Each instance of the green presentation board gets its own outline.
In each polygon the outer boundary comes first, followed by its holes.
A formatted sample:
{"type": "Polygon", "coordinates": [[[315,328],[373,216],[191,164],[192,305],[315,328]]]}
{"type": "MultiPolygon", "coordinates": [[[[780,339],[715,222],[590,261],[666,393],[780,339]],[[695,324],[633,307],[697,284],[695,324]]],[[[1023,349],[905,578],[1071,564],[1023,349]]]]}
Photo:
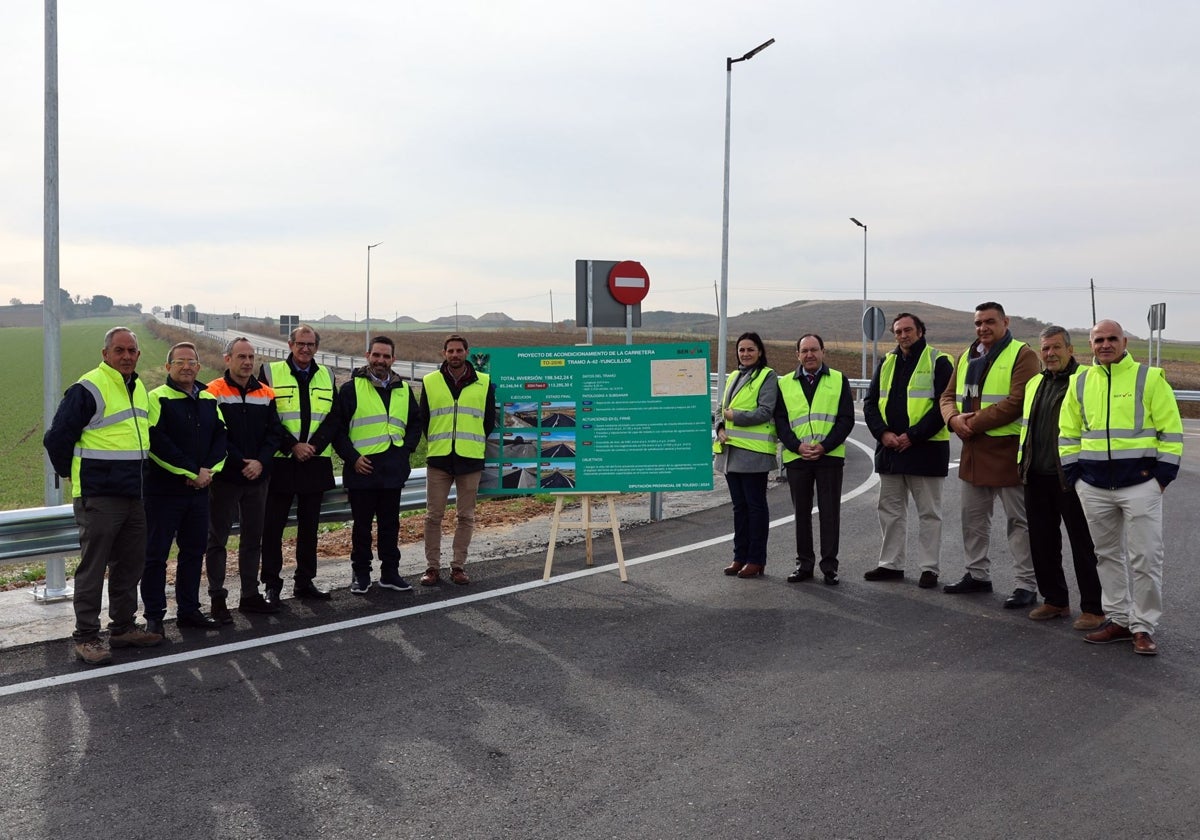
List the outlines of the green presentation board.
{"type": "Polygon", "coordinates": [[[712,490],[711,413],[707,345],[699,342],[624,346],[485,348],[471,351],[471,360],[478,370],[489,374],[496,388],[496,429],[487,442],[485,468],[479,492],[492,495],[556,492],[589,493],[712,490]]]}

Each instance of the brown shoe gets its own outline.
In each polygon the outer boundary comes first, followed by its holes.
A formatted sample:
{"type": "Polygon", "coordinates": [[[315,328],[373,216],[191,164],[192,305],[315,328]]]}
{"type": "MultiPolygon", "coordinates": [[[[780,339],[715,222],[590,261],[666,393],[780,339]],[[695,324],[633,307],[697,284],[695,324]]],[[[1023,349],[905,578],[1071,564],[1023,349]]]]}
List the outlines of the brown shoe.
{"type": "Polygon", "coordinates": [[[724,574],[728,576],[733,576],[738,574],[744,566],[745,564],[737,561],[733,561],[724,570],[724,574]]]}
{"type": "Polygon", "coordinates": [[[1069,607],[1060,607],[1044,603],[1031,611],[1027,616],[1033,620],[1038,621],[1069,617],[1070,613],[1069,607]]]}
{"type": "Polygon", "coordinates": [[[419,581],[420,585],[425,586],[433,586],[438,584],[440,580],[440,576],[439,569],[431,567],[424,572],[419,581]]]}
{"type": "Polygon", "coordinates": [[[748,563],[743,566],[737,573],[737,577],[745,579],[754,578],[763,574],[764,570],[764,566],[760,564],[748,563]]]}
{"type": "Polygon", "coordinates": [[[469,585],[470,580],[462,567],[451,567],[450,578],[453,583],[459,585],[469,585]]]}
{"type": "Polygon", "coordinates": [[[163,635],[152,633],[136,625],[132,625],[126,632],[119,634],[110,633],[109,643],[113,648],[136,647],[143,648],[157,646],[163,641],[163,635]]]}
{"type": "Polygon", "coordinates": [[[1106,620],[1099,629],[1084,636],[1084,641],[1093,644],[1106,644],[1131,640],[1134,636],[1128,628],[1119,625],[1110,620],[1106,620]]]}
{"type": "Polygon", "coordinates": [[[112,655],[108,645],[105,641],[99,638],[92,638],[75,643],[75,653],[78,659],[91,666],[107,664],[112,662],[112,655]]]}
{"type": "Polygon", "coordinates": [[[1133,643],[1133,649],[1136,654],[1147,655],[1152,656],[1157,654],[1158,650],[1157,645],[1150,633],[1142,632],[1138,632],[1134,634],[1133,643]]]}
{"type": "Polygon", "coordinates": [[[1105,622],[1105,617],[1101,614],[1096,614],[1084,612],[1073,622],[1073,629],[1081,631],[1092,631],[1097,629],[1105,622]]]}

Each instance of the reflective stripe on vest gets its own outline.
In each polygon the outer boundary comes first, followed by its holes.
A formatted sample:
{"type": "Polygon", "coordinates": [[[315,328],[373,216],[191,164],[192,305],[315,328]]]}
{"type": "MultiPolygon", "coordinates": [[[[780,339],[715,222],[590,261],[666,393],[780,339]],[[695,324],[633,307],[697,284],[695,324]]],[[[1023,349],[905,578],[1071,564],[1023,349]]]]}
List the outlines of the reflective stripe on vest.
{"type": "Polygon", "coordinates": [[[485,453],[484,421],[489,381],[488,374],[476,373],[477,380],[463,388],[458,399],[454,399],[440,369],[424,376],[422,381],[429,409],[428,427],[426,431],[427,457],[445,456],[455,452],[464,457],[482,459],[485,453]]]}
{"type": "MultiPolygon", "coordinates": [[[[301,439],[302,425],[302,416],[299,385],[287,360],[273,362],[267,368],[270,388],[274,391],[278,415],[285,429],[297,439],[301,439]]],[[[327,417],[332,407],[334,384],[328,369],[323,366],[317,366],[316,374],[309,379],[308,388],[310,414],[309,437],[327,417]]],[[[288,453],[276,451],[276,457],[289,457],[288,453]]],[[[322,456],[328,452],[327,446],[315,455],[322,456]]]]}
{"type": "MultiPolygon", "coordinates": [[[[1012,371],[1020,349],[1027,345],[1014,339],[1008,345],[991,364],[981,384],[979,411],[1003,401],[1010,395],[1011,389],[1012,371]]],[[[956,410],[962,414],[965,397],[966,380],[970,347],[961,356],[958,364],[956,382],[956,410]]],[[[989,436],[998,436],[1019,435],[1020,421],[1014,419],[1011,423],[984,432],[989,436]]]]}
{"type": "MultiPolygon", "coordinates": [[[[746,426],[740,426],[730,421],[725,422],[727,444],[748,450],[774,455],[777,451],[778,443],[773,420],[769,420],[763,423],[746,426]]],[[[754,373],[753,377],[730,399],[730,392],[739,374],[738,370],[730,373],[727,379],[724,405],[736,411],[753,412],[758,406],[758,398],[761,387],[768,374],[773,372],[771,368],[765,367],[754,373]]]]}
{"type": "MultiPolygon", "coordinates": [[[[934,375],[936,360],[942,357],[950,359],[949,355],[941,352],[928,345],[926,350],[918,360],[907,387],[907,411],[909,428],[915,425],[935,406],[938,395],[934,391],[934,375]]],[[[886,421],[888,403],[898,355],[890,352],[885,358],[881,369],[878,407],[880,415],[886,421]]],[[[931,441],[949,440],[949,431],[944,424],[938,433],[930,437],[931,441]]]]}
{"type": "MultiPolygon", "coordinates": [[[[786,405],[790,427],[802,443],[818,443],[830,433],[836,420],[842,389],[843,374],[827,368],[827,374],[818,378],[813,403],[809,403],[799,379],[793,374],[779,379],[780,394],[786,405]]],[[[845,443],[825,454],[835,457],[845,458],[845,443]]],[[[798,453],[786,450],[783,455],[784,463],[801,458],[798,453]]]]}
{"type": "Polygon", "coordinates": [[[400,387],[390,389],[389,403],[386,410],[378,390],[367,377],[358,376],[354,379],[357,404],[356,410],[350,422],[348,436],[356,451],[362,455],[370,455],[384,452],[392,445],[403,446],[409,407],[409,392],[407,384],[401,382],[400,387]]]}
{"type": "Polygon", "coordinates": [[[81,471],[83,459],[98,461],[140,461],[146,458],[149,445],[149,402],[146,390],[140,379],[136,380],[131,394],[120,372],[105,364],[82,375],[78,382],[92,395],[96,405],[96,410],[74,447],[72,462],[72,496],[76,498],[82,496],[81,471]]]}

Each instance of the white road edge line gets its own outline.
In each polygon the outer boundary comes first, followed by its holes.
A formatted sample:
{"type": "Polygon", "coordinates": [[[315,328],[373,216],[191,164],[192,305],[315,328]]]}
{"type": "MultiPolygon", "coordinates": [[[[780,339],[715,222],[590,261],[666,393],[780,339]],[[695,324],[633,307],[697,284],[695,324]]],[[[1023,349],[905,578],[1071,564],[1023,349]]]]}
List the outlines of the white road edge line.
{"type": "MultiPolygon", "coordinates": [[[[131,662],[49,677],[0,687],[0,697],[8,697],[71,684],[105,679],[115,676],[226,655],[393,621],[407,617],[502,597],[617,570],[616,562],[553,576],[549,581],[537,580],[420,605],[304,629],[159,657],[145,661],[131,662]]],[[[667,558],[732,540],[732,533],[627,560],[627,567],[667,558]]],[[[869,478],[842,496],[843,502],[856,498],[878,484],[878,478],[872,469],[869,478]]],[[[771,521],[770,527],[774,528],[794,521],[794,514],[771,521]]],[[[857,440],[847,439],[847,443],[854,445],[873,458],[873,450],[857,440]]]]}

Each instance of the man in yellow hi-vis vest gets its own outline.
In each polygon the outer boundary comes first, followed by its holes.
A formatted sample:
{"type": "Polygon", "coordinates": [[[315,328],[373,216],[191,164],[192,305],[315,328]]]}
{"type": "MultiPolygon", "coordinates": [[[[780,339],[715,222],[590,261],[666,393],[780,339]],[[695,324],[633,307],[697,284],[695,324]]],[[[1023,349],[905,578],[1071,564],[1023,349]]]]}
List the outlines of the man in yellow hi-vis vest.
{"type": "Polygon", "coordinates": [[[778,378],[779,395],[774,414],[777,437],[784,448],[783,458],[795,513],[797,567],[787,580],[796,583],[811,579],[817,562],[813,544],[812,509],[815,488],[820,524],[820,567],[826,585],[838,584],[840,532],[840,500],[845,457],[845,441],[854,426],[853,403],[846,376],[824,365],[824,340],[817,334],[806,334],[796,343],[799,365],[794,373],[778,378]]]}
{"type": "Polygon", "coordinates": [[[332,371],[314,361],[320,340],[319,333],[310,325],[302,324],[291,331],[288,343],[290,353],[285,360],[264,364],[260,370],[260,379],[273,389],[284,434],[272,466],[264,518],[262,553],[262,578],[266,589],[265,600],[272,608],[280,605],[282,582],[282,540],[292,503],[296,501],[297,534],[293,596],[304,599],[330,600],[330,592],[316,587],[318,526],[323,494],[335,486],[330,450],[335,424],[331,419],[335,397],[335,381],[332,371]]]}
{"type": "Polygon", "coordinates": [[[443,350],[444,361],[438,370],[424,376],[420,407],[427,443],[427,513],[425,521],[424,542],[427,568],[420,580],[422,586],[433,586],[440,582],[442,524],[451,485],[456,490],[456,520],[450,574],[452,583],[465,586],[471,582],[464,568],[473,530],[476,498],[484,464],[485,444],[495,425],[495,389],[487,373],[479,373],[467,359],[468,343],[461,335],[451,335],[445,339],[443,350]]]}
{"type": "Polygon", "coordinates": [[[1127,352],[1127,339],[1119,322],[1103,319],[1092,328],[1090,335],[1095,364],[1074,374],[1068,386],[1060,414],[1060,453],[1066,481],[1077,489],[1095,547],[1106,622],[1083,638],[1092,645],[1131,641],[1135,654],[1156,655],[1158,648],[1153,636],[1162,614],[1162,571],[1164,555],[1162,532],[1162,496],[1169,483],[1177,477],[1183,450],[1183,429],[1176,398],[1161,369],[1137,363],[1127,352]]]}
{"type": "Polygon", "coordinates": [[[355,370],[350,381],[341,386],[335,411],[337,426],[334,447],[343,460],[343,485],[349,500],[353,519],[351,559],[352,576],[350,593],[365,596],[372,585],[372,523],[377,522],[377,544],[380,567],[379,584],[381,588],[404,592],[412,588],[399,573],[401,554],[399,544],[402,491],[410,474],[410,456],[419,443],[422,431],[418,405],[412,388],[392,370],[395,353],[393,339],[383,335],[372,338],[366,366],[355,370]]]}
{"type": "Polygon", "coordinates": [[[163,636],[142,629],[135,623],[138,583],[144,567],[147,527],[142,498],[142,469],[149,450],[148,394],[135,371],[140,352],[136,335],[125,327],[115,327],[105,334],[102,352],[103,362],[67,389],[42,442],[58,476],[71,479],[75,518],[79,528],[81,559],[75,576],[74,601],[76,628],[73,637],[76,656],[90,666],[112,662],[110,647],[149,647],[161,643],[163,636]],[[108,582],[110,624],[108,640],[100,636],[100,614],[106,574],[108,582]]]}
{"type": "Polygon", "coordinates": [[[894,317],[892,327],[898,346],[884,357],[877,368],[863,401],[864,422],[877,441],[874,465],[881,481],[877,509],[882,537],[878,565],[863,574],[866,581],[898,581],[904,579],[907,541],[908,500],[911,495],[918,517],[920,587],[928,589],[938,586],[942,532],[942,495],[949,462],[950,438],[937,401],[952,377],[952,358],[926,343],[924,322],[915,315],[905,312],[894,317]]]}
{"type": "Polygon", "coordinates": [[[983,302],[975,308],[974,320],[977,339],[957,360],[951,381],[940,397],[940,409],[949,429],[963,441],[958,474],[962,482],[961,523],[967,570],[960,581],[942,587],[949,594],[993,592],[988,552],[995,499],[1000,498],[1007,522],[1008,545],[1013,564],[1016,588],[1003,605],[1010,610],[1037,604],[1037,585],[1030,552],[1023,489],[1017,469],[1018,440],[1026,382],[1040,371],[1037,354],[1025,343],[1015,340],[1009,330],[1009,320],[999,302],[983,302]]]}

